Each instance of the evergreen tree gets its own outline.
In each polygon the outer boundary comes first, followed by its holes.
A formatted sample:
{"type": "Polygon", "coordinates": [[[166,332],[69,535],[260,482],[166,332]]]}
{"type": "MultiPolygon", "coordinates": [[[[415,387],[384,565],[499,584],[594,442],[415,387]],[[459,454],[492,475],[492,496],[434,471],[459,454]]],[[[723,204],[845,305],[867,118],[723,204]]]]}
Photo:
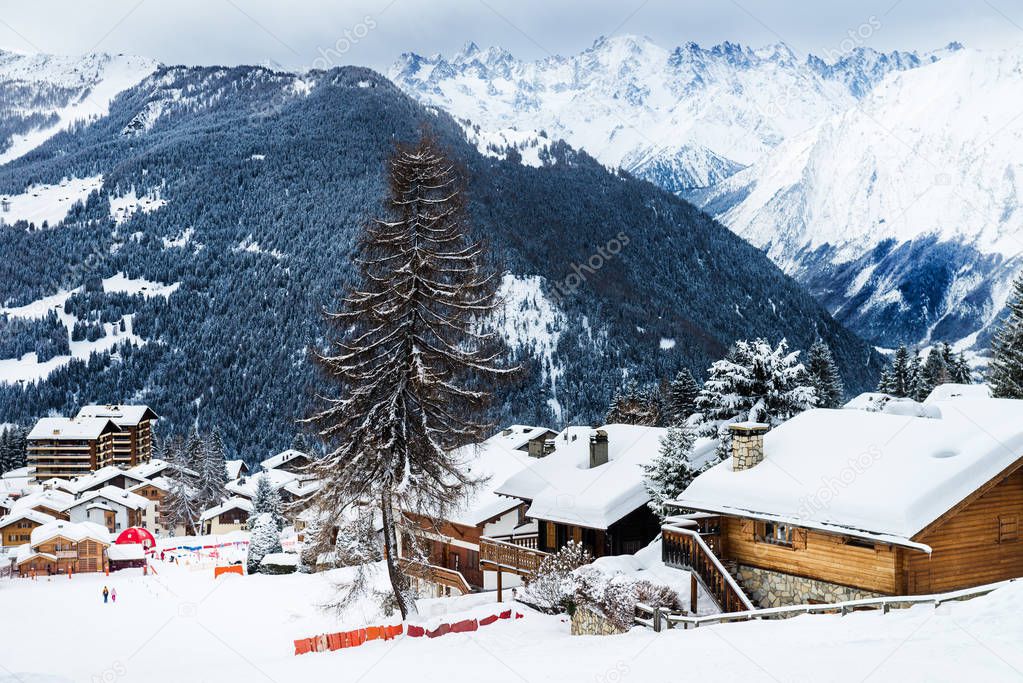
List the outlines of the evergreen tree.
{"type": "Polygon", "coordinates": [[[765,339],[738,340],[725,358],[716,362],[708,369],[708,377],[697,399],[698,421],[697,431],[701,435],[718,438],[718,456],[721,460],[729,455],[731,447],[730,434],[727,428],[728,423],[744,421],[762,422],[774,426],[815,405],[816,397],[804,367],[798,360],[799,351],[789,352],[786,339],[773,348],[765,339]]]}
{"type": "Polygon", "coordinates": [[[684,368],[676,374],[669,387],[669,407],[671,423],[675,425],[680,425],[696,412],[696,401],[700,391],[700,386],[688,369],[684,368]]]}
{"type": "Polygon", "coordinates": [[[605,417],[605,424],[611,424],[618,423],[623,424],[652,426],[657,426],[662,422],[660,393],[655,385],[646,386],[641,388],[635,380],[629,380],[626,384],[623,391],[616,394],[605,417]]]}
{"type": "Polygon", "coordinates": [[[250,541],[247,556],[247,572],[252,575],[258,571],[260,563],[266,555],[282,552],[279,531],[270,513],[263,513],[257,517],[250,535],[250,541]]]}
{"type": "Polygon", "coordinates": [[[816,406],[823,408],[837,408],[841,406],[844,393],[844,387],[836,364],[830,349],[822,340],[818,340],[810,347],[807,369],[810,381],[814,389],[817,400],[816,406]]]}
{"type": "Polygon", "coordinates": [[[10,428],[4,428],[0,434],[0,475],[14,468],[12,466],[13,458],[13,444],[10,428]]]}
{"type": "Polygon", "coordinates": [[[953,356],[952,364],[949,369],[951,381],[960,384],[973,384],[973,375],[972,370],[967,360],[964,352],[960,352],[953,356]]]}
{"type": "Polygon", "coordinates": [[[164,458],[171,464],[170,471],[171,487],[162,503],[167,523],[173,533],[177,526],[182,526],[186,535],[197,533],[199,519],[203,511],[198,502],[197,473],[191,469],[187,444],[178,437],[165,440],[164,458]]]}
{"type": "Polygon", "coordinates": [[[198,469],[197,494],[197,504],[204,510],[220,504],[225,496],[225,486],[228,480],[224,445],[218,431],[214,429],[205,439],[200,439],[202,447],[199,451],[200,460],[198,469]]]}
{"type": "Polygon", "coordinates": [[[877,391],[901,398],[909,396],[913,390],[913,381],[911,365],[908,349],[902,344],[895,352],[891,366],[882,373],[882,378],[877,391]]]}
{"type": "Polygon", "coordinates": [[[915,351],[909,367],[909,380],[908,391],[905,397],[911,398],[919,402],[925,400],[930,391],[926,379],[923,367],[923,359],[918,349],[915,351]]]}
{"type": "Polygon", "coordinates": [[[920,392],[924,400],[936,386],[950,382],[950,373],[945,359],[951,357],[951,349],[945,345],[935,347],[931,349],[922,368],[922,377],[920,383],[920,392]]]}
{"type": "MultiPolygon", "coordinates": [[[[441,520],[477,482],[464,472],[452,449],[481,439],[487,427],[477,418],[489,398],[486,381],[506,372],[498,365],[503,352],[495,333],[481,330],[478,321],[494,312],[496,279],[485,271],[481,245],[468,241],[468,218],[452,165],[427,138],[414,147],[400,146],[390,160],[388,218],[367,226],[360,244],[356,285],[343,301],[342,311],[331,316],[342,332],[331,355],[319,357],[330,378],[341,386],[342,394],[311,420],[320,426],[320,435],[333,449],[313,467],[322,481],[312,504],[334,515],[357,503],[375,505],[382,521],[385,559],[394,596],[403,618],[416,611],[410,580],[398,562],[398,537],[410,539],[410,548],[418,548],[423,529],[402,511],[416,511],[441,520]]],[[[325,552],[333,549],[334,537],[324,533],[317,539],[325,552]]]]}
{"type": "Polygon", "coordinates": [[[992,397],[1023,399],[1023,273],[1014,281],[1013,291],[1007,304],[1008,316],[995,333],[992,343],[992,358],[988,368],[987,379],[991,387],[992,397]]]}
{"type": "Polygon", "coordinates": [[[269,514],[273,520],[278,530],[283,529],[285,521],[282,511],[282,503],[279,491],[273,487],[268,475],[262,473],[259,477],[252,503],[253,508],[248,520],[248,528],[252,529],[256,520],[263,514],[269,514]]]}
{"type": "Polygon", "coordinates": [[[798,413],[814,406],[816,398],[805,369],[798,361],[799,351],[789,352],[785,339],[774,348],[766,340],[757,339],[752,341],[743,340],[737,341],[725,359],[716,362],[708,369],[708,377],[697,399],[697,407],[700,412],[703,424],[716,427],[725,422],[738,421],[752,421],[777,425],[798,413]]]}
{"type": "Polygon", "coordinates": [[[666,515],[665,501],[677,498],[693,480],[698,472],[692,467],[691,458],[695,435],[687,428],[678,425],[670,427],[661,439],[659,453],[650,464],[644,466],[645,479],[644,484],[651,498],[648,505],[653,512],[663,519],[666,515]]]}
{"type": "Polygon", "coordinates": [[[291,449],[304,453],[310,454],[310,448],[305,436],[302,432],[297,432],[293,438],[291,446],[291,449]]]}

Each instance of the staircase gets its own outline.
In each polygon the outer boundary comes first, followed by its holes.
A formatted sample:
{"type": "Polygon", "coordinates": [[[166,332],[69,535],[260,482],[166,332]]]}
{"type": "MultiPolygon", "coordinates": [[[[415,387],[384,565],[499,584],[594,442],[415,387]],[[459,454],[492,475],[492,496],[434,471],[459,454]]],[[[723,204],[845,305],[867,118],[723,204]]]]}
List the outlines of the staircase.
{"type": "Polygon", "coordinates": [[[694,578],[715,601],[722,613],[738,612],[756,609],[752,602],[744,592],[734,577],[735,565],[730,569],[718,559],[702,536],[699,530],[706,520],[675,517],[662,527],[662,558],[666,565],[690,571],[694,578]]]}

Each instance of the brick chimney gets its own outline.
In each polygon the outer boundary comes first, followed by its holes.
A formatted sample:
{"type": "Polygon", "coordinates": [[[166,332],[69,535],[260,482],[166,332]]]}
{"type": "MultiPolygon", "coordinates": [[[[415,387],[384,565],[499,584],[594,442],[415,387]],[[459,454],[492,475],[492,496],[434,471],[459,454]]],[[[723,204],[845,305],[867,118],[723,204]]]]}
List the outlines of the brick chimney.
{"type": "Polygon", "coordinates": [[[768,424],[752,422],[742,422],[729,425],[732,442],[732,471],[742,471],[753,467],[761,462],[764,458],[764,436],[770,428],[768,424]]]}
{"type": "Polygon", "coordinates": [[[608,436],[605,430],[597,430],[590,436],[589,449],[589,467],[592,468],[608,463],[608,436]]]}

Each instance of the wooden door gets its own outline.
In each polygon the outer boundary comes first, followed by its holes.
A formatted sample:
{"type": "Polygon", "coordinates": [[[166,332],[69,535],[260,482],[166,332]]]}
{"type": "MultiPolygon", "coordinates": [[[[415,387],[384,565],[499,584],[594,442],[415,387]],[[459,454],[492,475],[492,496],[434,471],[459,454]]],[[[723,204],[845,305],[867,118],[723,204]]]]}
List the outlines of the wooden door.
{"type": "Polygon", "coordinates": [[[923,595],[931,593],[931,576],[930,567],[922,569],[911,569],[909,575],[909,593],[912,595],[923,595]]]}

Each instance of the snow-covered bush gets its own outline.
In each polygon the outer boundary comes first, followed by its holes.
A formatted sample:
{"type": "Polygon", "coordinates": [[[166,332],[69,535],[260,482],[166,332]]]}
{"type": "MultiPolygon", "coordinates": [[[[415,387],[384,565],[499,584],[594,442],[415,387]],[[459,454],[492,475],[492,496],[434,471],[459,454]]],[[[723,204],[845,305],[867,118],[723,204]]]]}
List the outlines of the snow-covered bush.
{"type": "Polygon", "coordinates": [[[535,575],[518,595],[518,600],[543,612],[553,614],[567,611],[571,613],[574,608],[573,598],[576,591],[576,583],[575,570],[592,562],[594,557],[581,545],[570,540],[563,548],[545,558],[541,563],[535,575]]]}
{"type": "Polygon", "coordinates": [[[255,519],[250,538],[247,560],[248,574],[256,573],[264,557],[274,553],[280,553],[282,549],[276,523],[271,513],[264,513],[255,519]]]}
{"type": "Polygon", "coordinates": [[[680,610],[682,606],[677,594],[674,590],[666,586],[657,585],[645,580],[636,580],[623,573],[609,574],[594,566],[578,568],[573,574],[575,589],[572,600],[574,606],[585,608],[603,615],[620,629],[627,630],[633,623],[637,603],[644,603],[654,608],[664,608],[674,611],[680,610]]]}
{"type": "Polygon", "coordinates": [[[258,569],[260,573],[278,575],[295,573],[297,569],[299,559],[297,554],[279,552],[265,555],[260,562],[258,569]]]}

